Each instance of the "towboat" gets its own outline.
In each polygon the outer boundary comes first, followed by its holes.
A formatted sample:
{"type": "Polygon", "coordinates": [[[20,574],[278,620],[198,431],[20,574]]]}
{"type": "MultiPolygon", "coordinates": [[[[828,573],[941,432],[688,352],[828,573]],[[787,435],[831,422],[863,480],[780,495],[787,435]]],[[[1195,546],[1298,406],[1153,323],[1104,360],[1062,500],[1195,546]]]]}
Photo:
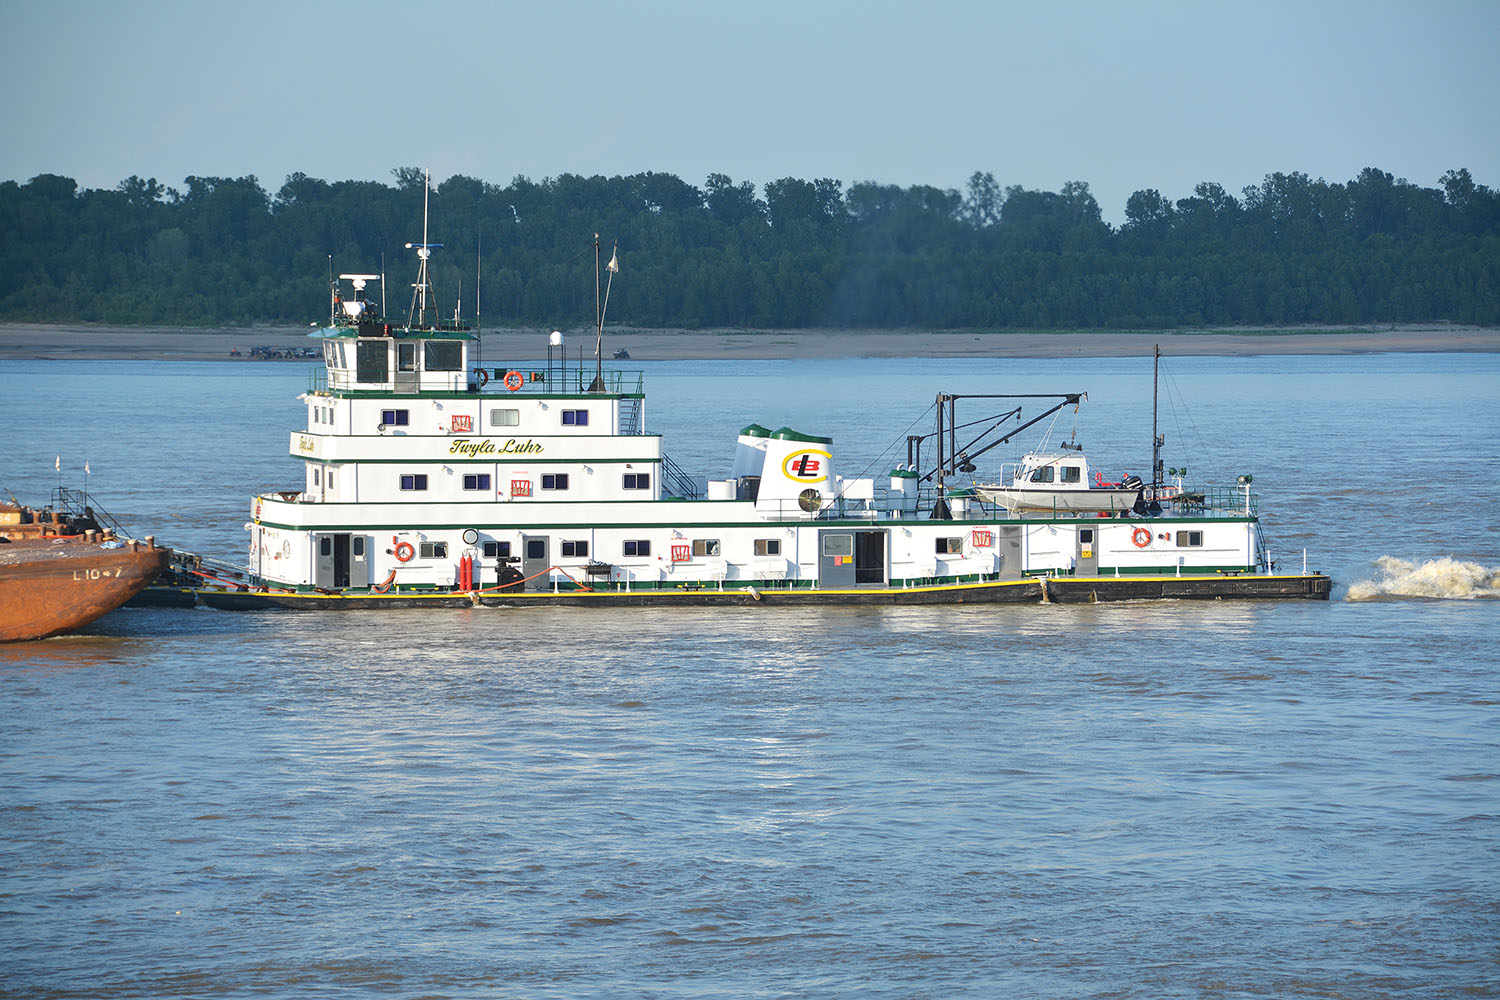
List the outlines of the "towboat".
{"type": "MultiPolygon", "coordinates": [[[[481,360],[478,333],[459,320],[429,316],[425,217],[412,308],[405,317],[387,317],[372,291],[379,274],[344,274],[331,283],[329,321],[317,331],[323,359],[302,396],[307,422],[290,433],[289,452],[303,472],[300,484],[252,498],[249,522],[249,565],[243,580],[220,579],[194,589],[197,600],[221,608],[373,608],[438,606],[906,604],[1107,600],[1116,597],[1328,597],[1329,579],[1319,573],[1273,573],[1250,490],[1200,491],[1193,504],[1141,509],[1139,486],[1075,488],[1089,503],[1027,494],[1012,504],[1003,487],[977,485],[972,460],[982,449],[957,447],[957,404],[1001,407],[1004,440],[1081,397],[1080,392],[1038,397],[936,395],[933,433],[908,438],[907,460],[877,479],[842,475],[834,438],[748,412],[716,477],[689,474],[670,459],[662,436],[647,425],[645,372],[604,364],[604,293],[597,311],[593,359],[557,363],[563,337],[553,332],[542,364],[540,346],[507,345],[511,360],[481,360]],[[1044,412],[1023,420],[1017,399],[1044,412]]],[[[1088,468],[1077,455],[1031,456],[1020,477],[1029,489],[1050,469],[1054,487],[1086,482],[1088,468]]]]}

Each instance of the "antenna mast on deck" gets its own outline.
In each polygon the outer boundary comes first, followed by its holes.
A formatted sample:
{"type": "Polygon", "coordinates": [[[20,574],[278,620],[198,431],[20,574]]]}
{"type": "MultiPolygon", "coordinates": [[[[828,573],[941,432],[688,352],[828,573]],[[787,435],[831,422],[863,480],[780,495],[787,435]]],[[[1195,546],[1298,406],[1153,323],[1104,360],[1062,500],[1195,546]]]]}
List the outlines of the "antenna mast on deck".
{"type": "Polygon", "coordinates": [[[428,242],[429,197],[430,189],[429,178],[431,172],[424,170],[424,210],[422,243],[405,243],[406,249],[416,249],[419,260],[419,269],[418,280],[413,286],[414,291],[412,305],[409,311],[408,325],[425,326],[430,284],[428,263],[433,249],[442,248],[443,244],[432,244],[428,242]]]}

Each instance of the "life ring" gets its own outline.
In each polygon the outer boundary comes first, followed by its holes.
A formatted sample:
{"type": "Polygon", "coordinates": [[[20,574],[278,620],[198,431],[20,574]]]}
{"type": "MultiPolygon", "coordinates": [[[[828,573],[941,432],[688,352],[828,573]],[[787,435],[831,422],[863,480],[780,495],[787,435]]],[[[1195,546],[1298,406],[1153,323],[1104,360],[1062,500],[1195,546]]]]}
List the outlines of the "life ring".
{"type": "Polygon", "coordinates": [[[473,370],[477,378],[477,384],[481,389],[489,382],[489,376],[485,369],[481,368],[477,368],[473,370]]]}
{"type": "Polygon", "coordinates": [[[520,390],[525,382],[522,375],[518,370],[511,370],[506,372],[503,381],[506,388],[510,391],[514,392],[520,390]]]}
{"type": "Polygon", "coordinates": [[[1152,539],[1152,533],[1146,528],[1142,526],[1138,526],[1133,529],[1131,538],[1134,545],[1139,548],[1144,548],[1148,546],[1152,539]]]}
{"type": "Polygon", "coordinates": [[[395,558],[400,562],[404,563],[409,561],[414,557],[415,553],[414,547],[410,543],[403,541],[396,545],[394,551],[395,558]]]}

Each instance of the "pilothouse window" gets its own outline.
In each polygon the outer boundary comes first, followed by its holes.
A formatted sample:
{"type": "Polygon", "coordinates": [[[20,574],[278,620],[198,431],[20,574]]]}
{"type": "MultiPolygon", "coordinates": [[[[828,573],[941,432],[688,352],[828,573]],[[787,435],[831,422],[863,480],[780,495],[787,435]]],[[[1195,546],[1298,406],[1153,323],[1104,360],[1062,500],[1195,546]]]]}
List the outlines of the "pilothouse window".
{"type": "Polygon", "coordinates": [[[426,341],[424,363],[427,371],[456,371],[462,368],[462,344],[456,341],[426,341]]]}
{"type": "Polygon", "coordinates": [[[1061,482],[1067,484],[1075,484],[1081,482],[1081,469],[1076,466],[1064,466],[1061,470],[1061,482]]]}
{"type": "Polygon", "coordinates": [[[1054,469],[1050,466],[1045,466],[1034,470],[1030,477],[1030,482],[1037,483],[1050,483],[1054,481],[1054,469]]]}

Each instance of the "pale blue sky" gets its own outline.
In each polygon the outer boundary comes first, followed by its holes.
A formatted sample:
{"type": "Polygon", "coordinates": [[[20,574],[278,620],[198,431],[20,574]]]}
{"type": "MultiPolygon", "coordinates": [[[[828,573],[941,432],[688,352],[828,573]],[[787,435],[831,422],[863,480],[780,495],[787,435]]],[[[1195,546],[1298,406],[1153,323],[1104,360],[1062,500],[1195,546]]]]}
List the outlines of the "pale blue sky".
{"type": "Polygon", "coordinates": [[[1057,191],[1066,180],[1086,180],[1113,223],[1133,190],[1151,187],[1176,200],[1207,179],[1236,192],[1278,169],[1343,181],[1372,165],[1428,187],[1448,168],[1467,167],[1481,184],[1500,185],[1500,0],[1209,3],[1099,2],[1008,4],[972,0],[792,2],[393,2],[0,0],[1,181],[59,172],[89,187],[112,187],[132,173],[178,187],[186,175],[256,175],[273,194],[293,170],[324,178],[389,180],[397,165],[429,166],[438,180],[458,172],[503,185],[516,175],[673,173],[698,186],[711,171],[762,184],[784,176],[962,188],[974,170],[992,171],[998,183],[1057,191]]]}

